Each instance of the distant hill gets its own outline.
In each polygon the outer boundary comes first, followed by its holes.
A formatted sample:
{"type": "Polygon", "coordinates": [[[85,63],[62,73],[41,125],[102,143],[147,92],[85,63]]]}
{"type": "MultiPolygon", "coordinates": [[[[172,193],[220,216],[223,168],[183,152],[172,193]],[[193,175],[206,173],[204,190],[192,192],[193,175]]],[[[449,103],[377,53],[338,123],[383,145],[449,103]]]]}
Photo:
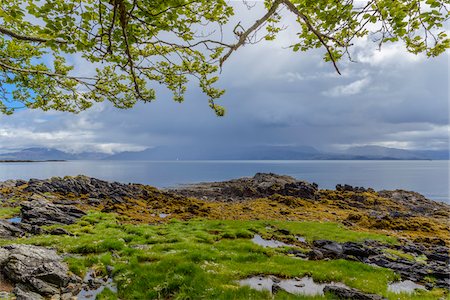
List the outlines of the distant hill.
{"type": "Polygon", "coordinates": [[[109,155],[108,154],[92,152],[86,152],[74,154],[64,152],[56,149],[48,148],[39,148],[29,148],[18,151],[0,154],[0,160],[30,160],[34,161],[51,160],[91,160],[102,159],[109,155]]]}
{"type": "Polygon", "coordinates": [[[357,158],[360,157],[368,159],[385,159],[408,160],[422,160],[426,159],[437,160],[449,160],[449,154],[448,150],[432,151],[434,150],[409,150],[392,148],[377,146],[362,146],[358,147],[351,147],[342,153],[348,156],[357,158]]]}
{"type": "Polygon", "coordinates": [[[310,146],[256,146],[252,147],[244,147],[232,149],[210,149],[204,150],[194,147],[160,147],[152,148],[137,152],[123,152],[104,158],[110,160],[203,160],[214,160],[218,159],[225,160],[431,160],[449,160],[449,155],[448,151],[434,151],[430,150],[418,151],[400,149],[375,146],[352,147],[344,151],[333,153],[322,152],[310,146]]]}
{"type": "Polygon", "coordinates": [[[429,150],[408,150],[375,146],[371,146],[353,147],[336,153],[322,152],[310,146],[263,146],[243,147],[230,149],[218,148],[203,148],[196,146],[174,147],[163,146],[159,147],[149,148],[142,151],[132,152],[127,151],[111,155],[97,152],[68,153],[60,150],[49,148],[29,148],[13,152],[0,154],[0,161],[13,160],[29,160],[33,161],[52,160],[449,160],[449,152],[444,150],[439,151],[429,150]]]}

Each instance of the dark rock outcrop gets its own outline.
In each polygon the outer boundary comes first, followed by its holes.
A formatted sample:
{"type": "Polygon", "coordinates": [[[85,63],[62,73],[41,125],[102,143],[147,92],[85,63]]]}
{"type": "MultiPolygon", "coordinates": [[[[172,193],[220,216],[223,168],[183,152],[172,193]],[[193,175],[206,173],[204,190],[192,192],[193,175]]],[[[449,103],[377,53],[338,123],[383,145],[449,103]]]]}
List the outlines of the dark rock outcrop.
{"type": "Polygon", "coordinates": [[[9,222],[4,220],[0,220],[0,238],[14,238],[23,236],[25,232],[24,231],[13,224],[9,222]]]}
{"type": "Polygon", "coordinates": [[[36,294],[46,297],[58,296],[67,299],[71,296],[77,294],[81,287],[82,280],[76,276],[69,273],[67,265],[62,262],[62,258],[53,250],[38,246],[13,244],[6,246],[0,248],[0,269],[3,275],[12,283],[17,286],[14,291],[19,299],[37,299],[36,294]]]}
{"type": "Polygon", "coordinates": [[[342,256],[343,252],[343,250],[342,245],[336,242],[327,240],[315,240],[313,243],[314,246],[319,249],[326,258],[338,258],[342,256]]]}
{"type": "Polygon", "coordinates": [[[336,299],[341,299],[362,300],[382,300],[387,299],[375,294],[367,294],[360,291],[356,289],[347,288],[335,286],[325,286],[324,291],[324,293],[328,293],[332,294],[338,298],[336,299]]]}
{"type": "Polygon", "coordinates": [[[63,195],[72,195],[74,196],[87,195],[91,198],[102,199],[110,199],[116,202],[123,202],[125,197],[132,198],[145,196],[145,190],[143,190],[141,185],[135,184],[124,184],[116,182],[109,182],[85,176],[78,176],[74,177],[63,177],[65,178],[55,177],[47,180],[31,179],[28,182],[24,192],[41,193],[57,193],[63,195]]]}
{"type": "Polygon", "coordinates": [[[68,205],[58,205],[50,203],[50,202],[33,200],[35,201],[31,201],[22,203],[21,210],[22,222],[31,225],[41,226],[58,224],[62,224],[67,225],[75,223],[78,219],[85,215],[85,213],[74,206],[68,205]]]}
{"type": "Polygon", "coordinates": [[[318,188],[317,184],[304,181],[299,181],[292,177],[288,176],[279,175],[271,173],[257,173],[254,177],[250,177],[221,182],[203,183],[181,187],[170,191],[185,196],[216,201],[230,201],[243,200],[249,198],[259,198],[268,197],[276,194],[284,196],[293,196],[305,199],[316,199],[318,188]]]}

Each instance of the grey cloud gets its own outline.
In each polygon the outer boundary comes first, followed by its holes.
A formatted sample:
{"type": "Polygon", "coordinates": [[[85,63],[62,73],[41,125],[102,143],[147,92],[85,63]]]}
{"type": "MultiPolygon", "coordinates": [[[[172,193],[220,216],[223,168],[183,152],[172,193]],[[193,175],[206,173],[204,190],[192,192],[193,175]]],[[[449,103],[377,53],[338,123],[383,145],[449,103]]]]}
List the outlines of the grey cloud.
{"type": "Polygon", "coordinates": [[[194,149],[207,152],[216,149],[231,149],[238,146],[281,144],[310,145],[325,149],[346,145],[378,144],[421,149],[443,149],[448,147],[448,54],[435,59],[426,59],[421,56],[405,55],[404,50],[396,46],[386,46],[382,53],[375,50],[376,45],[361,41],[357,46],[354,56],[359,62],[355,63],[340,61],[342,76],[336,74],[331,64],[322,61],[323,51],[312,51],[305,53],[296,53],[284,48],[295,35],[292,31],[283,33],[280,40],[247,46],[234,53],[224,67],[218,85],[226,89],[226,94],[219,102],[227,108],[227,115],[222,118],[216,117],[207,104],[207,99],[195,84],[191,84],[185,102],[181,104],[172,101],[170,93],[158,87],[157,101],[149,104],[139,104],[131,110],[118,110],[105,103],[78,115],[62,113],[31,111],[22,111],[10,117],[0,116],[0,148],[17,148],[29,146],[50,146],[63,149],[112,151],[133,150],[164,145],[194,149]]]}

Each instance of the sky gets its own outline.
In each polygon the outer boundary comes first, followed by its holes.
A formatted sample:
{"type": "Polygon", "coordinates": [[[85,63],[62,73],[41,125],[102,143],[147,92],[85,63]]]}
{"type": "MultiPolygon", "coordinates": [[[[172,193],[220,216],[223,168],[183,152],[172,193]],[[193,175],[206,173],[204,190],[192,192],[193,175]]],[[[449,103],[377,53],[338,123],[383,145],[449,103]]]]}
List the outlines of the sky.
{"type": "MultiPolygon", "coordinates": [[[[292,18],[287,17],[285,23],[289,27],[274,41],[245,46],[233,54],[225,64],[217,85],[227,91],[219,102],[227,109],[226,117],[217,117],[208,106],[207,97],[201,93],[195,82],[190,84],[184,102],[180,104],[173,101],[171,93],[157,86],[157,101],[147,104],[137,104],[134,108],[127,110],[116,109],[107,103],[101,103],[86,111],[78,114],[32,110],[21,110],[10,116],[0,116],[0,150],[5,151],[33,147],[55,148],[71,152],[94,151],[113,153],[124,151],[136,151],[159,146],[179,147],[209,151],[268,145],[312,146],[324,151],[332,151],[354,146],[373,145],[407,149],[440,150],[449,148],[449,51],[437,58],[429,59],[422,55],[407,54],[402,44],[384,45],[381,51],[376,50],[378,45],[369,40],[360,40],[354,46],[352,58],[358,62],[350,62],[345,59],[339,63],[342,75],[338,75],[331,64],[322,60],[323,51],[293,52],[286,47],[295,40],[296,28],[292,18]]],[[[240,6],[236,18],[245,18],[247,14],[258,17],[262,11],[257,7],[250,11],[240,6]]],[[[76,60],[76,70],[90,71],[94,67],[81,60],[76,60]]]]}

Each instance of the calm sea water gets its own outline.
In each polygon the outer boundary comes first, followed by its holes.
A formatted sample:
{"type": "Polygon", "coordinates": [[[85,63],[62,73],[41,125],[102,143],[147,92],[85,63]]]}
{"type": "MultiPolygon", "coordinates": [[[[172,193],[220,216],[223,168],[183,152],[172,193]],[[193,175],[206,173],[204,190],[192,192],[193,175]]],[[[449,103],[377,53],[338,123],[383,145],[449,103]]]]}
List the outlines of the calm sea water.
{"type": "Polygon", "coordinates": [[[158,187],[171,187],[183,184],[210,181],[218,181],[247,176],[252,176],[257,172],[272,172],[280,174],[290,175],[298,179],[319,183],[319,188],[327,188],[334,189],[336,184],[348,184],[356,186],[371,187],[377,190],[386,189],[399,189],[412,190],[420,193],[431,199],[449,202],[449,161],[69,161],[67,162],[0,163],[0,181],[11,179],[26,179],[35,178],[44,179],[54,176],[77,175],[82,174],[110,181],[141,183],[148,184],[158,187]]]}

